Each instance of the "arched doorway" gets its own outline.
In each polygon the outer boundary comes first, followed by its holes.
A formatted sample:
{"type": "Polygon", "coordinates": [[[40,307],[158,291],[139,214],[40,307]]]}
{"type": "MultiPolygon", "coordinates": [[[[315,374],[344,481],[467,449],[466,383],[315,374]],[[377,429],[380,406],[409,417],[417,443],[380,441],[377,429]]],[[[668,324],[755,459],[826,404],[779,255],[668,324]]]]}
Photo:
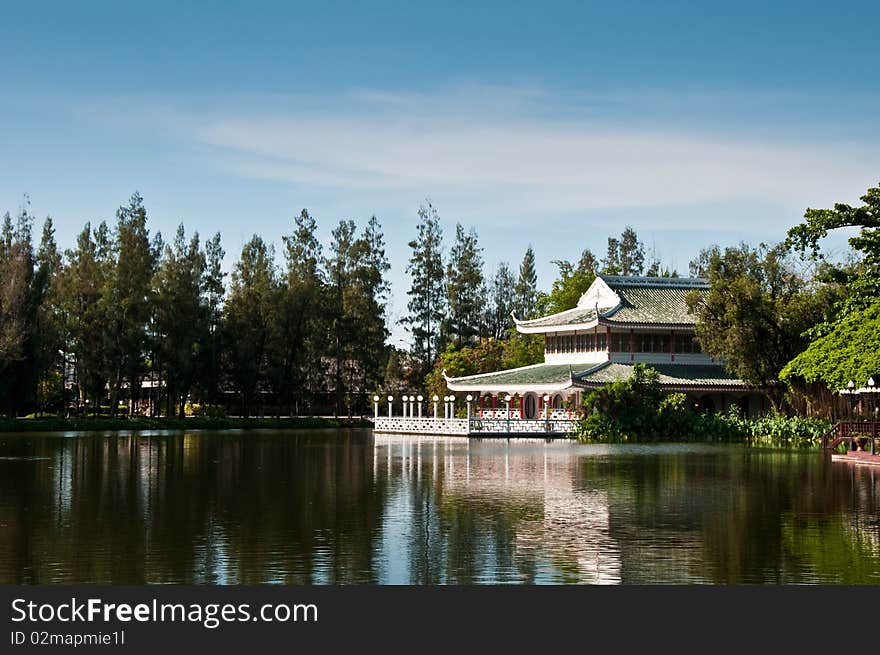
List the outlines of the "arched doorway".
{"type": "Polygon", "coordinates": [[[524,418],[529,419],[533,419],[537,418],[537,399],[535,393],[527,393],[524,398],[524,418]]]}

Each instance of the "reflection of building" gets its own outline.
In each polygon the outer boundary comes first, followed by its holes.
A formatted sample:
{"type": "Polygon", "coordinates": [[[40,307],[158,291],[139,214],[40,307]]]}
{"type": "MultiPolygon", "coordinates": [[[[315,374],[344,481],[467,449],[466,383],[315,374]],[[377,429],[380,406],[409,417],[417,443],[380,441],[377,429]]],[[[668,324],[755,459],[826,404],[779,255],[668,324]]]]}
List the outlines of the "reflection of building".
{"type": "Polygon", "coordinates": [[[695,318],[688,309],[688,294],[704,294],[710,289],[707,281],[695,278],[677,278],[598,276],[573,309],[532,320],[514,320],[519,333],[545,335],[545,361],[540,364],[486,374],[446,379],[449,390],[478,393],[480,417],[537,419],[545,416],[545,398],[549,399],[551,417],[562,417],[579,406],[583,391],[630,377],[636,363],[649,364],[659,372],[661,386],[667,390],[684,392],[696,403],[708,409],[723,411],[736,403],[748,414],[757,414],[763,410],[763,396],[725,371],[722,363],[701,352],[694,338],[695,318]],[[514,397],[508,411],[507,395],[514,397]]]}
{"type": "MultiPolygon", "coordinates": [[[[478,554],[484,562],[496,557],[502,535],[512,534],[512,542],[506,545],[512,554],[512,562],[493,561],[491,566],[528,568],[530,562],[537,564],[532,582],[573,582],[595,584],[618,584],[621,580],[621,554],[617,540],[611,537],[608,490],[584,484],[578,473],[579,459],[572,453],[571,444],[536,440],[533,445],[521,439],[513,449],[498,442],[483,442],[452,438],[376,436],[374,443],[374,474],[392,476],[392,467],[400,467],[401,478],[411,480],[430,480],[438,484],[436,502],[453,504],[456,512],[473,512],[477,518],[474,523],[492,531],[487,542],[493,545],[478,554]],[[510,533],[501,526],[505,519],[510,521],[510,533]]],[[[504,579],[505,573],[517,578],[516,572],[494,570],[489,574],[493,580],[504,579]]]]}

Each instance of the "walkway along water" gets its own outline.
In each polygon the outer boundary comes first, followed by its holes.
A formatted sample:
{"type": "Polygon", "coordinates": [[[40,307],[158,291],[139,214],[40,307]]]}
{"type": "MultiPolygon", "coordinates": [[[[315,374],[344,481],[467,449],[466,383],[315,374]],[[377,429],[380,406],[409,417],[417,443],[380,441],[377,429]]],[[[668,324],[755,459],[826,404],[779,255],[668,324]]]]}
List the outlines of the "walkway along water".
{"type": "Polygon", "coordinates": [[[531,419],[522,418],[521,411],[512,407],[508,396],[505,409],[484,411],[472,414],[473,396],[469,395],[465,398],[466,406],[466,418],[456,418],[456,399],[454,395],[443,396],[442,416],[440,409],[440,397],[434,396],[431,416],[426,414],[423,396],[404,395],[399,400],[400,413],[394,416],[395,400],[393,396],[387,396],[387,415],[380,416],[379,406],[380,396],[374,396],[374,434],[420,434],[458,436],[489,437],[528,436],[564,437],[571,433],[577,425],[577,418],[568,410],[553,409],[545,402],[541,418],[531,419]]]}

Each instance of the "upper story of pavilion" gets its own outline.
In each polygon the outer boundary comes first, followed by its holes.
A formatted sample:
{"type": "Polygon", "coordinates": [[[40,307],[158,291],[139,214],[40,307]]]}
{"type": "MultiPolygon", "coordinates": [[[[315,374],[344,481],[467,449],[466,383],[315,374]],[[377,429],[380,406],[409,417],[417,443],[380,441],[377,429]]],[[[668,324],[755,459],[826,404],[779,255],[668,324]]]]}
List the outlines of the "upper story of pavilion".
{"type": "Polygon", "coordinates": [[[599,275],[581,297],[575,308],[532,320],[519,320],[514,316],[515,327],[520,333],[545,335],[545,364],[597,364],[602,362],[641,363],[717,364],[717,361],[702,353],[694,337],[696,318],[689,309],[688,298],[691,294],[705,294],[710,288],[707,280],[695,278],[631,277],[599,275]]]}

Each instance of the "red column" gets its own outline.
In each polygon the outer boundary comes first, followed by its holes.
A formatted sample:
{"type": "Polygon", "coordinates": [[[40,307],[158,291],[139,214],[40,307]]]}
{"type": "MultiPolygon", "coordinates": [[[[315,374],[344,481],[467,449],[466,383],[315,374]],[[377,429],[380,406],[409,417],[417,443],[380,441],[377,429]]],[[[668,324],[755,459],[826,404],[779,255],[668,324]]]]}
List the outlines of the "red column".
{"type": "Polygon", "coordinates": [[[537,394],[537,410],[538,418],[542,417],[543,407],[543,394],[537,394]]]}
{"type": "Polygon", "coordinates": [[[483,416],[484,401],[484,397],[481,393],[479,400],[479,415],[481,419],[483,416]]]}
{"type": "Polygon", "coordinates": [[[492,396],[492,406],[493,418],[495,418],[495,413],[496,407],[497,397],[494,393],[492,396]]]}
{"type": "Polygon", "coordinates": [[[523,414],[524,405],[523,401],[524,399],[522,395],[520,395],[519,398],[519,405],[520,419],[522,419],[524,415],[523,414]]]}

